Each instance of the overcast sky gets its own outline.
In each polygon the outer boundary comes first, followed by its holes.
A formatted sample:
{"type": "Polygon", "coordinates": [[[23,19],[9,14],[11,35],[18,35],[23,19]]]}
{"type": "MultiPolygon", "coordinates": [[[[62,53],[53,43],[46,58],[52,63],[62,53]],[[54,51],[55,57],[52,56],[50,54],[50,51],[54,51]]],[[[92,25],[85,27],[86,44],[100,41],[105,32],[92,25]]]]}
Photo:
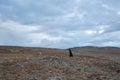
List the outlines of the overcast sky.
{"type": "Polygon", "coordinates": [[[66,48],[70,47],[87,46],[113,46],[120,47],[120,0],[0,0],[0,45],[5,45],[26,46],[42,47],[59,48],[66,48]]]}

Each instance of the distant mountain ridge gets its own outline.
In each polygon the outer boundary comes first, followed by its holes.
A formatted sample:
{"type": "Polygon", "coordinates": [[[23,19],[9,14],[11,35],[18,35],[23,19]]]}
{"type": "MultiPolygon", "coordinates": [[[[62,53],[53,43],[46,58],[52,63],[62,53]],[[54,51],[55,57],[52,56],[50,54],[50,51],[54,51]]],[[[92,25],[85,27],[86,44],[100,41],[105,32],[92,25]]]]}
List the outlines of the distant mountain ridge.
{"type": "MultiPolygon", "coordinates": [[[[4,45],[0,45],[0,49],[2,47],[7,48],[11,48],[9,47],[14,48],[40,48],[53,49],[60,49],[58,48],[54,48],[42,47],[30,47],[26,46],[28,47],[24,46],[14,46],[4,45]]],[[[78,49],[82,48],[80,49],[85,48],[105,48],[109,49],[113,48],[116,49],[114,48],[119,49],[120,49],[120,47],[108,46],[104,47],[92,46],[83,46],[79,47],[71,47],[71,49],[78,49]]]]}
{"type": "Polygon", "coordinates": [[[80,47],[73,47],[73,49],[77,48],[75,49],[80,48],[109,48],[107,49],[111,48],[115,48],[120,49],[120,47],[109,46],[103,47],[91,46],[84,46],[80,47]]]}

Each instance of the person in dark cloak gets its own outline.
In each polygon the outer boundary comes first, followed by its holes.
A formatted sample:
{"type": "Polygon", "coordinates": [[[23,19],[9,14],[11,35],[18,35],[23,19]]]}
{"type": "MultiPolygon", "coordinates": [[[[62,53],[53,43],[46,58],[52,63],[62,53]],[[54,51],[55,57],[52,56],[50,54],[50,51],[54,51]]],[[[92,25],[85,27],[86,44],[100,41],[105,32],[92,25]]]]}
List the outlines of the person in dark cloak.
{"type": "Polygon", "coordinates": [[[73,55],[71,49],[69,47],[68,51],[69,49],[69,57],[73,57],[73,55]]]}

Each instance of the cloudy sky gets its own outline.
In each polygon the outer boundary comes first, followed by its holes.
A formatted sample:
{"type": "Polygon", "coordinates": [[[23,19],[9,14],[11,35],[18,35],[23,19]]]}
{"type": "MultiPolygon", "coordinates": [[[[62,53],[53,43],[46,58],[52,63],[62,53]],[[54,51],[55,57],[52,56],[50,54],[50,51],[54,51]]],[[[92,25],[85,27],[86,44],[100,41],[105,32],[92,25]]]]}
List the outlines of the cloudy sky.
{"type": "Polygon", "coordinates": [[[25,46],[43,47],[58,48],[66,48],[70,47],[87,46],[113,46],[120,47],[120,0],[0,0],[0,45],[4,45],[25,46]]]}

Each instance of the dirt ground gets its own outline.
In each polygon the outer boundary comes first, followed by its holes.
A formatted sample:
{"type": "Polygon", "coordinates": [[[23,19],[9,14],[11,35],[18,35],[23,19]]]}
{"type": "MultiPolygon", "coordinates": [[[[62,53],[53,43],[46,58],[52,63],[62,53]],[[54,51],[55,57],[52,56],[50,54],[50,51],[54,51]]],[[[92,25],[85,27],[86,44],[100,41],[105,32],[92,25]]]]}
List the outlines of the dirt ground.
{"type": "MultiPolygon", "coordinates": [[[[39,48],[34,48],[16,47],[0,47],[0,80],[120,80],[120,61],[114,60],[106,57],[110,56],[110,54],[105,54],[105,56],[103,57],[99,56],[95,56],[99,54],[96,53],[94,57],[93,55],[88,55],[89,53],[83,55],[84,52],[82,51],[80,52],[76,50],[76,51],[72,49],[74,57],[69,57],[69,53],[68,50],[64,49],[57,49],[39,48]],[[74,54],[75,52],[75,56],[74,54]]],[[[115,59],[115,55],[116,55],[115,53],[114,57],[115,59]]],[[[118,58],[118,55],[117,56],[118,58]]]]}

